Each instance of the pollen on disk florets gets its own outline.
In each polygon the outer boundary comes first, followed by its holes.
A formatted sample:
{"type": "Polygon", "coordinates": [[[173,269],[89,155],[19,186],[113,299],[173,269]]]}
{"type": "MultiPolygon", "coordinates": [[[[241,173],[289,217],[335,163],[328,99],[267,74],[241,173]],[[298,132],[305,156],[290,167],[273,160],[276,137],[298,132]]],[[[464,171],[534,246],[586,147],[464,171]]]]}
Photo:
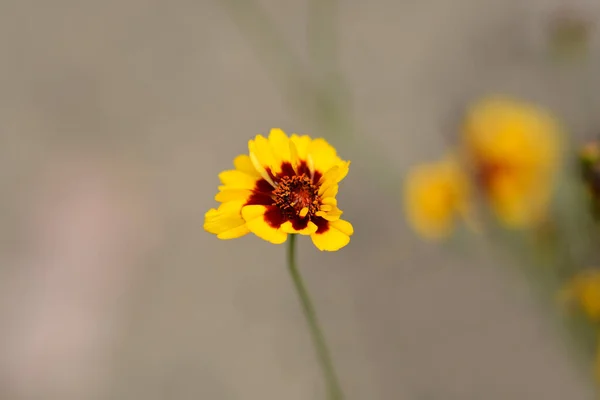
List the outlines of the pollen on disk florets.
{"type": "Polygon", "coordinates": [[[303,174],[298,176],[285,177],[281,179],[278,185],[274,190],[272,194],[275,204],[285,213],[291,216],[299,216],[303,218],[307,216],[313,216],[319,210],[320,198],[318,194],[318,187],[312,181],[310,177],[303,174]]]}

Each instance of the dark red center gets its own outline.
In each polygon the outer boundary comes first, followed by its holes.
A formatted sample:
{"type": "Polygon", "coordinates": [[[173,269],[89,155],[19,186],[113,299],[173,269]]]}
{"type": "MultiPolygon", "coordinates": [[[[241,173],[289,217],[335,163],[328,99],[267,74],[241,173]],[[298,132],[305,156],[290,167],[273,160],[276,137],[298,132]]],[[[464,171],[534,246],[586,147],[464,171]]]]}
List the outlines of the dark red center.
{"type": "Polygon", "coordinates": [[[262,205],[266,207],[264,219],[270,226],[277,229],[287,221],[291,222],[293,229],[300,231],[306,228],[309,222],[313,222],[317,227],[317,234],[326,233],[329,228],[328,221],[321,217],[315,215],[319,210],[321,199],[318,193],[319,184],[322,174],[318,171],[314,171],[309,168],[306,162],[302,161],[295,169],[290,163],[283,163],[279,174],[274,174],[267,168],[267,172],[275,185],[275,189],[271,183],[264,179],[258,181],[245,205],[262,205]],[[307,214],[299,216],[303,208],[308,208],[307,214]]]}
{"type": "Polygon", "coordinates": [[[302,209],[308,208],[308,213],[306,216],[311,217],[318,211],[319,207],[320,199],[317,186],[313,184],[311,178],[303,174],[299,176],[296,175],[283,177],[279,182],[277,187],[273,190],[272,194],[275,205],[279,207],[283,213],[290,217],[299,215],[302,209]]]}
{"type": "Polygon", "coordinates": [[[493,184],[494,180],[501,176],[510,175],[513,171],[513,167],[509,164],[505,162],[480,162],[476,168],[476,181],[483,189],[488,190],[493,184]]]}

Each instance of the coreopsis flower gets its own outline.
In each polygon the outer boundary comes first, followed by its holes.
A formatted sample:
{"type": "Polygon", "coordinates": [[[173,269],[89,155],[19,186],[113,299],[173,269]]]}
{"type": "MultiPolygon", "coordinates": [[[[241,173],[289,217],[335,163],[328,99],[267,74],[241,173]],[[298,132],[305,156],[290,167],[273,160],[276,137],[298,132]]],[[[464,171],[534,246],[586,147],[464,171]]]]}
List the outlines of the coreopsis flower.
{"type": "Polygon", "coordinates": [[[336,197],[339,184],[348,173],[350,163],[339,158],[335,149],[323,139],[312,139],[308,136],[292,134],[289,138],[281,129],[272,129],[268,138],[260,135],[249,141],[249,154],[236,157],[234,161],[235,169],[222,172],[219,176],[222,184],[214,200],[221,203],[218,209],[211,209],[206,213],[204,229],[222,239],[238,238],[251,232],[263,239],[275,244],[280,244],[286,241],[288,234],[308,235],[319,250],[335,251],[347,245],[353,232],[352,224],[340,218],[343,212],[338,208],[336,197]]]}
{"type": "Polygon", "coordinates": [[[404,201],[405,211],[409,221],[416,231],[426,238],[437,239],[447,236],[451,232],[457,218],[466,216],[469,200],[469,187],[468,176],[462,169],[455,157],[448,156],[440,161],[418,165],[408,172],[404,185],[404,201]]]}
{"type": "Polygon", "coordinates": [[[600,321],[600,270],[594,269],[584,271],[579,273],[566,284],[560,294],[560,298],[563,303],[576,306],[580,310],[592,321],[600,321]]]}
{"type": "Polygon", "coordinates": [[[547,112],[533,105],[500,97],[483,99],[468,110],[465,122],[463,135],[464,153],[470,166],[474,172],[477,185],[501,222],[510,227],[526,227],[538,222],[544,217],[551,197],[555,175],[559,158],[559,129],[557,124],[547,112]]]}
{"type": "MultiPolygon", "coordinates": [[[[579,311],[597,328],[600,321],[600,269],[588,269],[578,273],[569,281],[565,285],[559,293],[559,298],[560,304],[579,311]]],[[[596,359],[594,365],[594,375],[596,380],[600,385],[600,334],[596,342],[596,359]]]]}

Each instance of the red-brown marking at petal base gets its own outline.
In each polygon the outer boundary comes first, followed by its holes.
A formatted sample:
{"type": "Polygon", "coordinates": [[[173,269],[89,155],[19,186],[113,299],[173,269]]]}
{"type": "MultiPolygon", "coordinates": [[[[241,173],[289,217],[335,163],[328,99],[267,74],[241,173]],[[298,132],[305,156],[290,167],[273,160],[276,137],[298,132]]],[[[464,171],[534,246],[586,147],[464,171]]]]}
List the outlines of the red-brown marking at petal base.
{"type": "Polygon", "coordinates": [[[266,205],[271,206],[273,203],[272,193],[274,189],[269,182],[264,179],[259,179],[261,180],[257,181],[250,197],[246,202],[245,205],[266,205]]]}
{"type": "MultiPolygon", "coordinates": [[[[321,199],[318,193],[318,185],[314,184],[309,175],[305,174],[297,175],[290,163],[282,163],[281,172],[274,180],[278,186],[274,188],[264,179],[257,181],[250,197],[244,205],[259,205],[268,206],[263,219],[272,227],[276,229],[289,220],[293,229],[299,231],[305,229],[310,221],[315,218],[323,221],[321,228],[323,232],[327,230],[327,221],[314,216],[319,209],[321,199]],[[300,213],[305,208],[309,209],[305,217],[300,217],[300,213]]],[[[304,162],[302,170],[310,172],[307,166],[304,162]]],[[[319,180],[322,174],[318,173],[315,177],[319,180]]]]}
{"type": "Polygon", "coordinates": [[[312,176],[312,183],[316,185],[317,184],[318,184],[323,174],[320,172],[315,170],[314,173],[310,171],[310,169],[306,161],[301,161],[297,169],[298,171],[298,175],[301,175],[312,176]]]}
{"type": "Polygon", "coordinates": [[[264,220],[273,228],[278,229],[286,220],[286,219],[282,211],[278,207],[273,205],[268,207],[264,215],[264,220]]]}
{"type": "Polygon", "coordinates": [[[246,201],[245,205],[264,205],[269,206],[273,204],[273,200],[271,196],[269,194],[261,193],[252,193],[252,194],[248,200],[246,201]]]}
{"type": "Polygon", "coordinates": [[[274,189],[272,185],[264,179],[260,179],[255,185],[254,191],[267,194],[271,194],[274,189]]]}
{"type": "Polygon", "coordinates": [[[317,228],[316,234],[321,234],[326,233],[330,228],[329,223],[330,222],[321,217],[315,217],[311,220],[317,225],[318,230],[317,228]]]}
{"type": "Polygon", "coordinates": [[[505,162],[501,162],[497,161],[493,162],[487,161],[489,162],[481,162],[476,164],[475,179],[478,185],[485,190],[489,190],[495,180],[500,176],[505,176],[512,173],[514,169],[512,166],[505,162]]]}
{"type": "Polygon", "coordinates": [[[298,175],[303,175],[310,176],[311,174],[310,170],[306,161],[300,161],[300,163],[297,169],[298,169],[298,175]]]}
{"type": "Polygon", "coordinates": [[[281,166],[281,172],[278,177],[280,181],[282,179],[285,177],[290,178],[296,175],[296,173],[293,168],[292,164],[288,162],[283,162],[281,166]]]}
{"type": "Polygon", "coordinates": [[[322,176],[322,173],[320,172],[315,170],[314,172],[313,179],[313,183],[315,184],[319,183],[320,180],[322,176]]]}
{"type": "Polygon", "coordinates": [[[270,178],[271,180],[275,182],[277,179],[275,175],[273,173],[269,167],[264,167],[266,172],[270,178]]]}
{"type": "Polygon", "coordinates": [[[311,220],[307,217],[303,218],[298,217],[300,216],[295,216],[288,220],[291,222],[293,229],[299,231],[304,229],[308,226],[308,222],[311,220]]]}

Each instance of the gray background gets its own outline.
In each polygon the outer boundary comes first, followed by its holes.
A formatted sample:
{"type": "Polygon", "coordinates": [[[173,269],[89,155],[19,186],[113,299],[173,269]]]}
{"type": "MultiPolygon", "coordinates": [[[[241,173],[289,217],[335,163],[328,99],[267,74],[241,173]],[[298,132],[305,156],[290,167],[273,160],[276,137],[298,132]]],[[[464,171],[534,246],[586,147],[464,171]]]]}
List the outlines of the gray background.
{"type": "MultiPolygon", "coordinates": [[[[286,104],[281,91],[225,8],[216,0],[0,1],[0,196],[3,267],[1,271],[0,335],[2,398],[119,399],[323,399],[321,379],[298,304],[283,263],[285,249],[250,236],[234,241],[220,241],[202,230],[204,212],[214,205],[218,172],[230,167],[233,157],[245,151],[248,138],[274,127],[320,136],[313,122],[298,117],[286,104]],[[96,157],[100,170],[126,180],[125,189],[137,195],[132,210],[145,210],[129,234],[135,257],[94,263],[92,269],[122,273],[128,279],[117,289],[84,294],[62,290],[63,279],[56,278],[54,293],[67,293],[65,303],[78,306],[92,328],[85,354],[66,360],[60,350],[52,356],[34,355],[19,365],[30,346],[21,334],[35,326],[56,326],[41,349],[54,346],[52,340],[66,337],[65,306],[56,306],[47,322],[23,322],[29,309],[43,309],[36,283],[47,278],[43,256],[37,269],[29,264],[32,233],[24,228],[45,173],[65,159],[87,159],[96,157]],[[97,299],[101,306],[85,309],[84,296],[97,299]],[[96,334],[110,326],[108,335],[96,334]]],[[[348,248],[332,254],[318,252],[306,237],[300,241],[300,266],[317,304],[349,399],[583,399],[592,397],[552,325],[543,318],[525,283],[500,262],[494,263],[487,246],[469,246],[458,253],[416,238],[403,219],[399,181],[388,181],[382,188],[369,165],[373,153],[387,160],[399,179],[410,165],[437,157],[453,134],[465,102],[489,92],[501,91],[541,103],[558,113],[573,131],[587,136],[596,126],[593,97],[599,89],[599,79],[578,63],[558,64],[547,59],[546,22],[559,1],[487,0],[349,1],[339,3],[341,62],[353,95],[353,106],[361,133],[373,147],[369,156],[337,137],[331,140],[353,163],[338,200],[356,231],[348,248]]],[[[263,0],[264,5],[296,52],[306,55],[306,2],[263,0]]],[[[85,269],[71,285],[83,289],[97,280],[85,269]]],[[[591,41],[592,64],[598,48],[595,36],[591,41]]]]}

